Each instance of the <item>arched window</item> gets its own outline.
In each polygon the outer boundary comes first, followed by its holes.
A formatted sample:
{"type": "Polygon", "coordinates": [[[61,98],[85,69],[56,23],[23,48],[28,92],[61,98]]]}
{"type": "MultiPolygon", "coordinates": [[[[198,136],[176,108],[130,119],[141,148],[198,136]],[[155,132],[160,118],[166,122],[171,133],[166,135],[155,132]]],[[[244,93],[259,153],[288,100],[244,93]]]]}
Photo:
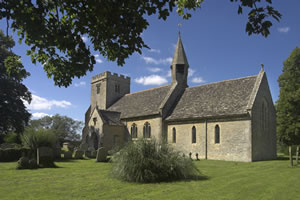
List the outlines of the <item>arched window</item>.
{"type": "Polygon", "coordinates": [[[172,134],[173,138],[172,136],[172,142],[175,143],[176,143],[176,128],[174,126],[173,131],[173,136],[172,134]]]}
{"type": "Polygon", "coordinates": [[[267,107],[267,103],[264,101],[263,100],[261,111],[261,123],[262,127],[261,127],[263,131],[267,131],[266,130],[268,126],[268,116],[267,111],[268,113],[267,107]]]}
{"type": "Polygon", "coordinates": [[[192,143],[196,143],[196,129],[194,125],[192,128],[192,143]]]}
{"type": "Polygon", "coordinates": [[[137,138],[137,127],[135,123],[133,123],[131,127],[131,137],[133,138],[137,138]]]}
{"type": "Polygon", "coordinates": [[[220,143],[220,130],[219,125],[216,125],[215,128],[215,143],[218,144],[220,143]]]}
{"type": "Polygon", "coordinates": [[[151,123],[147,122],[144,124],[143,131],[143,137],[146,138],[150,138],[151,136],[151,129],[150,124],[151,123]]]}

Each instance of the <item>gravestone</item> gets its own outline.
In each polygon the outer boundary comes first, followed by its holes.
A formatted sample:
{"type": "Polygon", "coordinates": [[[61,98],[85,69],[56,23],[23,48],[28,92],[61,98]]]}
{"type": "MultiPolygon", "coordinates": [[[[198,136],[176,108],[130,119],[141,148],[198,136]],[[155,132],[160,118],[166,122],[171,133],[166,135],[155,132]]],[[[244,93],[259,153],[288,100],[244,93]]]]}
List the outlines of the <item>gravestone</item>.
{"type": "Polygon", "coordinates": [[[72,159],[72,152],[70,151],[65,151],[64,154],[64,159],[72,159]]]}
{"type": "Polygon", "coordinates": [[[88,144],[86,143],[81,143],[80,146],[80,150],[83,151],[87,151],[88,149],[88,144]]]}
{"type": "Polygon", "coordinates": [[[74,158],[77,159],[83,159],[83,157],[84,151],[78,150],[77,149],[74,153],[74,158]]]}
{"type": "Polygon", "coordinates": [[[40,147],[38,148],[37,149],[37,163],[38,165],[42,165],[46,166],[53,165],[54,163],[54,154],[52,148],[48,147],[40,147]]]}
{"type": "Polygon", "coordinates": [[[61,148],[55,148],[54,151],[54,157],[58,159],[62,158],[61,157],[61,148]]]}
{"type": "Polygon", "coordinates": [[[85,157],[90,158],[92,158],[91,153],[91,151],[85,151],[84,153],[85,157]]]}
{"type": "Polygon", "coordinates": [[[97,151],[93,150],[95,151],[91,151],[91,158],[96,158],[97,156],[97,151]]]}
{"type": "Polygon", "coordinates": [[[97,150],[97,154],[96,161],[99,162],[105,162],[107,159],[107,152],[105,148],[103,147],[102,147],[97,150]]]}
{"type": "Polygon", "coordinates": [[[95,148],[93,147],[88,147],[88,151],[95,151],[95,148]]]}

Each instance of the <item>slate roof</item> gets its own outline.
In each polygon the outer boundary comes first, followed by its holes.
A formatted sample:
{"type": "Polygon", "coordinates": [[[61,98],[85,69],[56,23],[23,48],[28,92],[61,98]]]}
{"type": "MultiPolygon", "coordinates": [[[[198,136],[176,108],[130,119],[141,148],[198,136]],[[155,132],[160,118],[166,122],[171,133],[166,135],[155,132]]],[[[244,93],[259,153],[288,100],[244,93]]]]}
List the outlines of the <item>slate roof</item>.
{"type": "Polygon", "coordinates": [[[162,102],[166,96],[168,92],[171,87],[170,85],[165,85],[167,86],[163,86],[138,92],[129,94],[127,94],[119,99],[119,100],[107,109],[110,111],[116,111],[121,112],[121,118],[128,118],[146,116],[152,115],[159,114],[159,107],[162,102]]]}
{"type": "Polygon", "coordinates": [[[170,115],[166,120],[176,120],[183,119],[200,118],[222,116],[245,114],[247,113],[247,105],[250,100],[251,94],[254,88],[257,76],[248,77],[224,81],[208,84],[203,85],[190,88],[186,88],[183,94],[178,103],[170,115]]]}
{"type": "Polygon", "coordinates": [[[102,110],[98,109],[98,112],[101,116],[103,120],[104,125],[105,124],[112,125],[122,125],[124,124],[120,121],[120,117],[121,113],[117,112],[102,110]]]}

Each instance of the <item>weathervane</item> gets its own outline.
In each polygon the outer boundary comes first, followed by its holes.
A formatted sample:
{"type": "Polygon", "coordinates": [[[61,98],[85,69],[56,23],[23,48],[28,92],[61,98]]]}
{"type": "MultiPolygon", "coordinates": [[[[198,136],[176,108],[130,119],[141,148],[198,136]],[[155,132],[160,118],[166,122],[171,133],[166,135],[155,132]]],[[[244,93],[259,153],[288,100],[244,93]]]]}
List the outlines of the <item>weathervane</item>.
{"type": "Polygon", "coordinates": [[[178,26],[178,30],[179,36],[180,34],[182,23],[179,23],[178,26]]]}
{"type": "Polygon", "coordinates": [[[264,70],[264,64],[261,64],[261,70],[265,71],[264,70]]]}

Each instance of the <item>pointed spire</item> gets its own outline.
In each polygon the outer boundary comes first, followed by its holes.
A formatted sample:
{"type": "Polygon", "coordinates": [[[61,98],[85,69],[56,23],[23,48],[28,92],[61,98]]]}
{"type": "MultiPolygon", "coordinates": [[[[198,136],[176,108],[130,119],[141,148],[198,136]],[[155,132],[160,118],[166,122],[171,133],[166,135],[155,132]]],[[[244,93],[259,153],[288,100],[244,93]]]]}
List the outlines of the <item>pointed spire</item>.
{"type": "Polygon", "coordinates": [[[261,64],[261,72],[265,71],[264,70],[264,64],[261,64]]]}
{"type": "Polygon", "coordinates": [[[172,65],[180,64],[184,64],[188,65],[188,63],[184,49],[183,45],[181,40],[180,31],[179,32],[178,39],[174,55],[172,63],[172,65]]]}

